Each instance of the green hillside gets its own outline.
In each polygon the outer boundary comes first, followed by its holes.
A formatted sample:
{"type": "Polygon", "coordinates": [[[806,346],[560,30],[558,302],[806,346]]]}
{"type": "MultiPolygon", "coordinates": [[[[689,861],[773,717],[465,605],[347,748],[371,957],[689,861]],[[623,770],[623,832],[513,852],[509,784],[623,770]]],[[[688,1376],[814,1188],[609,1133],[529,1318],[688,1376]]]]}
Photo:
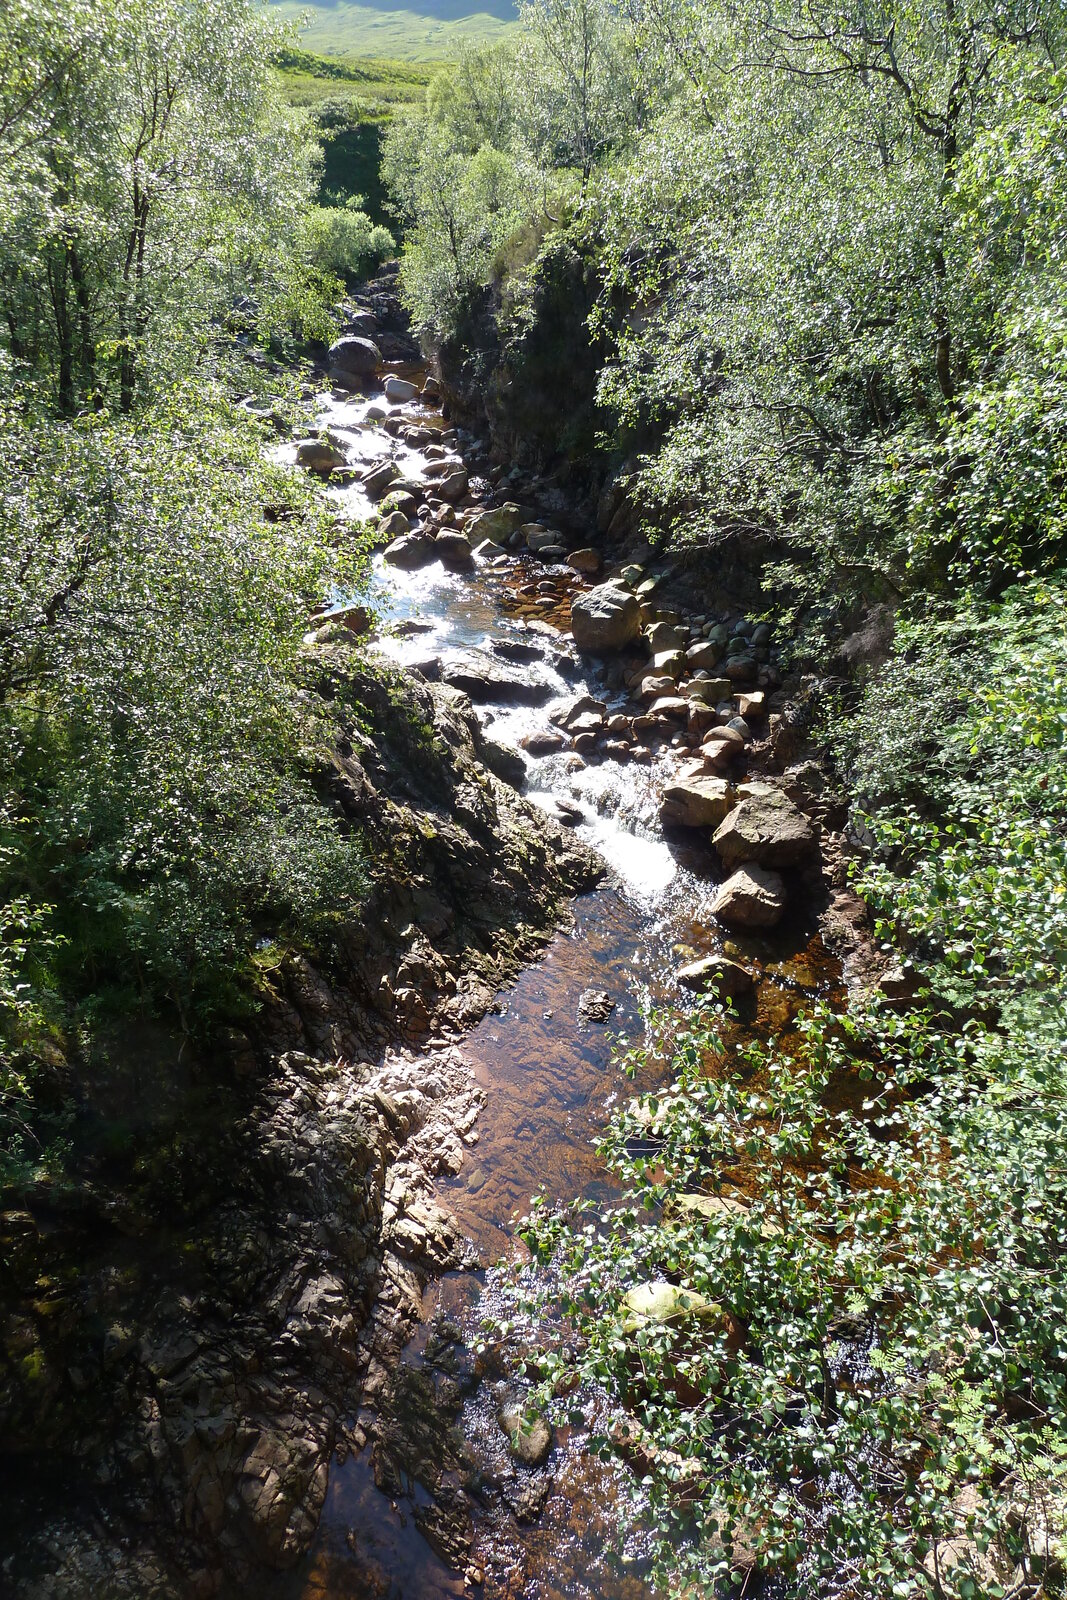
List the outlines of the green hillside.
{"type": "MultiPolygon", "coordinates": [[[[467,0],[419,0],[410,9],[391,9],[339,0],[334,3],[303,4],[300,0],[273,0],[278,12],[294,20],[309,19],[301,31],[301,43],[310,50],[329,55],[357,56],[429,61],[448,57],[465,41],[481,41],[501,36],[512,24],[516,9],[510,0],[480,0],[482,8],[464,15],[467,0]]],[[[478,6],[479,0],[468,0],[478,6]]]]}

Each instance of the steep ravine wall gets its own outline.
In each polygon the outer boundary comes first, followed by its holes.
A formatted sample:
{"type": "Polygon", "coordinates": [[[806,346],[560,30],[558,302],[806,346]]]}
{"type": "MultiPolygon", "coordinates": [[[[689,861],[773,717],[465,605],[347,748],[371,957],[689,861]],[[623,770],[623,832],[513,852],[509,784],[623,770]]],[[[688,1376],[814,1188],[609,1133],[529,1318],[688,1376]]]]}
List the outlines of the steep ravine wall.
{"type": "MultiPolygon", "coordinates": [[[[567,898],[599,876],[597,858],[525,802],[486,762],[508,772],[507,757],[486,743],[466,698],[386,667],[366,667],[360,642],[339,628],[306,659],[307,688],[334,729],[320,760],[320,782],[343,820],[366,838],[372,889],[360,925],[338,929],[324,956],[290,951],[263,975],[264,1001],[250,1028],[196,1062],[185,1061],[161,1028],[136,1036],[153,1054],[130,1069],[172,1077],[159,1092],[165,1105],[131,1157],[95,1163],[76,1192],[32,1194],[3,1215],[0,1590],[31,1600],[240,1594],[293,1564],[308,1546],[326,1490],[329,1464],[375,1361],[366,1319],[381,1286],[384,1192],[391,1164],[420,1150],[455,1171],[479,1100],[450,1041],[484,1012],[497,989],[567,916],[567,898]],[[404,1061],[404,1042],[438,1045],[435,1071],[417,1088],[404,1061]]],[[[387,1235],[417,1281],[421,1260],[439,1269],[462,1245],[436,1217],[399,1216],[391,1203],[387,1235]]]]}

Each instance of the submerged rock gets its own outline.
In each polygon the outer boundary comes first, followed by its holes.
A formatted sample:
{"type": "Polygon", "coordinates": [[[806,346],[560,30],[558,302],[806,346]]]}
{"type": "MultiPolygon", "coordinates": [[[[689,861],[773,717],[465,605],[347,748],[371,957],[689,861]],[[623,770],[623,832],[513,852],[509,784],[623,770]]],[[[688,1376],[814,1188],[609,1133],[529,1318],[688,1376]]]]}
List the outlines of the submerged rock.
{"type": "Polygon", "coordinates": [[[724,956],[713,955],[689,963],[676,971],[676,980],[684,987],[700,992],[712,991],[724,998],[738,998],[751,992],[755,984],[755,978],[746,968],[724,956]]]}
{"type": "Polygon", "coordinates": [[[517,1402],[503,1406],[498,1415],[500,1426],[508,1437],[510,1449],[516,1460],[526,1467],[535,1468],[542,1466],[549,1456],[552,1446],[552,1431],[547,1421],[540,1415],[528,1416],[517,1402]]]}

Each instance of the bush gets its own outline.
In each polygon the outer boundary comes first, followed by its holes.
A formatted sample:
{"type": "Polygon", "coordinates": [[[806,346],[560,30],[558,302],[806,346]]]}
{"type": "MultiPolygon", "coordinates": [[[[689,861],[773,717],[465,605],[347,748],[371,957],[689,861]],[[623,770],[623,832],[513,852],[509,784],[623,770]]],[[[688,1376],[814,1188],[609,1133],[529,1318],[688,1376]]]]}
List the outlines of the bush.
{"type": "Polygon", "coordinates": [[[393,237],[385,227],[373,223],[357,201],[341,207],[314,207],[309,209],[301,223],[300,248],[310,265],[320,271],[333,274],[347,281],[357,280],[391,254],[395,247],[393,237]]]}

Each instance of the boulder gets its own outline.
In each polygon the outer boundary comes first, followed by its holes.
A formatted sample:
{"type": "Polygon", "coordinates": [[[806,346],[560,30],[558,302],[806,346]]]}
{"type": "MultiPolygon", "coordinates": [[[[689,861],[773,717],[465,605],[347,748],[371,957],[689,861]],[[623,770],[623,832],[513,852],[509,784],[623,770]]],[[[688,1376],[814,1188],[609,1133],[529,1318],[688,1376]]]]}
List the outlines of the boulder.
{"type": "Polygon", "coordinates": [[[675,694],[663,696],[654,700],[649,708],[649,715],[655,719],[660,720],[669,719],[683,721],[688,720],[689,702],[683,697],[675,694]]]}
{"type": "Polygon", "coordinates": [[[444,476],[437,487],[440,497],[447,502],[454,504],[462,499],[467,494],[469,486],[468,474],[465,469],[452,469],[444,476]]]}
{"type": "Polygon", "coordinates": [[[393,510],[385,515],[380,521],[378,529],[378,538],[385,543],[398,539],[410,531],[410,520],[401,510],[393,510]]]}
{"type": "Polygon", "coordinates": [[[713,842],[727,869],[747,861],[766,867],[781,868],[796,866],[812,853],[816,837],[812,823],[787,796],[779,790],[768,787],[765,792],[751,795],[743,800],[721,825],[714,836],[713,842]]]}
{"type": "Polygon", "coordinates": [[[562,733],[549,729],[537,729],[520,738],[520,745],[533,756],[537,757],[556,753],[565,747],[566,741],[562,733]]]}
{"type": "Polygon", "coordinates": [[[415,570],[432,562],[436,557],[434,541],[420,534],[405,532],[393,540],[383,553],[383,560],[389,564],[405,570],[415,570]]]}
{"type": "Polygon", "coordinates": [[[575,571],[584,575],[594,575],[601,569],[601,557],[597,551],[589,547],[584,547],[570,553],[567,557],[567,564],[575,571]]]}
{"type": "Polygon", "coordinates": [[[417,385],[409,381],[391,374],[385,379],[383,387],[386,398],[392,403],[403,404],[415,399],[418,393],[417,385]]]}
{"type": "Polygon", "coordinates": [[[762,717],[766,710],[766,696],[762,690],[740,693],[737,698],[738,710],[741,717],[750,720],[762,717]]]}
{"type": "Polygon", "coordinates": [[[598,586],[575,598],[571,607],[571,627],[575,643],[580,651],[592,654],[609,654],[620,650],[639,636],[641,629],[641,613],[639,599],[621,584],[610,582],[598,586]]]}
{"type": "Polygon", "coordinates": [[[331,346],[328,353],[328,374],[331,382],[347,386],[373,375],[381,364],[382,357],[379,347],[369,338],[354,334],[344,336],[331,346]]]}
{"type": "Polygon", "coordinates": [[[385,462],[369,470],[363,475],[362,483],[369,495],[376,497],[381,496],[399,476],[399,472],[396,466],[391,462],[385,462]]]}
{"type": "Polygon", "coordinates": [[[637,691],[637,697],[646,702],[655,700],[661,696],[672,694],[676,687],[673,679],[668,675],[650,674],[641,679],[637,691]]]}
{"type": "Polygon", "coordinates": [[[440,386],[436,377],[429,375],[425,379],[421,393],[422,398],[426,400],[437,400],[440,396],[440,386]]]}
{"type": "Polygon", "coordinates": [[[728,680],[717,678],[694,678],[686,682],[680,691],[691,699],[699,700],[711,707],[716,707],[722,699],[730,695],[731,686],[728,680]]]}
{"type": "Polygon", "coordinates": [[[526,524],[520,526],[519,531],[527,548],[533,552],[541,551],[558,543],[559,536],[555,531],[539,524],[526,524]]]}
{"type": "Polygon", "coordinates": [[[525,1414],[519,1405],[514,1404],[503,1407],[498,1415],[500,1426],[508,1438],[512,1454],[519,1463],[530,1468],[541,1467],[547,1459],[552,1447],[552,1431],[547,1421],[542,1416],[525,1414]]]}
{"type": "Polygon", "coordinates": [[[688,827],[718,827],[727,816],[734,802],[733,787],[724,779],[709,775],[690,775],[667,786],[663,791],[660,813],[661,821],[672,825],[688,827]]]}
{"type": "Polygon", "coordinates": [[[750,993],[756,981],[746,968],[724,956],[711,955],[689,963],[678,970],[675,975],[677,982],[686,988],[699,992],[713,991],[721,998],[734,999],[750,993]]]}
{"type": "Polygon", "coordinates": [[[654,674],[669,676],[672,680],[676,680],[683,675],[685,668],[685,655],[679,650],[663,650],[655,652],[651,661],[651,669],[654,674]]]}
{"type": "Polygon", "coordinates": [[[657,621],[649,626],[646,631],[646,638],[653,654],[665,651],[680,651],[685,649],[686,641],[686,634],[679,626],[665,621],[657,621]]]}
{"type": "Polygon", "coordinates": [[[588,695],[582,695],[552,715],[552,720],[565,729],[571,731],[579,717],[590,715],[595,716],[597,728],[603,723],[607,712],[606,703],[588,695]]]}
{"type": "Polygon", "coordinates": [[[465,528],[473,544],[485,539],[501,542],[511,537],[518,529],[522,521],[522,513],[519,506],[511,501],[502,506],[484,511],[471,518],[465,528]]]}
{"type": "Polygon", "coordinates": [[[722,1321],[726,1318],[723,1308],[694,1291],[670,1284],[661,1278],[640,1284],[623,1296],[621,1304],[623,1332],[629,1334],[635,1333],[651,1325],[681,1325],[690,1321],[722,1321]]]}
{"type": "Polygon", "coordinates": [[[442,531],[437,534],[434,543],[435,551],[447,566],[466,566],[472,562],[472,552],[470,542],[464,534],[454,531],[442,531]]]}
{"type": "Polygon", "coordinates": [[[690,647],[686,652],[686,661],[690,670],[695,670],[715,667],[721,656],[721,648],[711,640],[705,640],[690,647]]]}
{"type": "Polygon", "coordinates": [[[735,656],[727,659],[720,669],[721,673],[733,683],[749,683],[755,679],[757,671],[757,664],[751,656],[735,656]]]}
{"type": "Polygon", "coordinates": [[[418,508],[418,502],[415,496],[405,490],[397,490],[389,493],[381,502],[379,508],[380,515],[384,517],[394,512],[399,512],[409,519],[416,515],[418,508]]]}
{"type": "Polygon", "coordinates": [[[778,873],[757,865],[747,865],[738,869],[721,887],[711,907],[712,914],[727,926],[742,929],[764,929],[776,926],[784,913],[786,902],[784,882],[778,873]]]}
{"type": "Polygon", "coordinates": [[[299,442],[296,447],[296,463],[305,469],[325,476],[344,463],[345,459],[343,452],[336,446],[325,440],[312,439],[299,442]]]}

